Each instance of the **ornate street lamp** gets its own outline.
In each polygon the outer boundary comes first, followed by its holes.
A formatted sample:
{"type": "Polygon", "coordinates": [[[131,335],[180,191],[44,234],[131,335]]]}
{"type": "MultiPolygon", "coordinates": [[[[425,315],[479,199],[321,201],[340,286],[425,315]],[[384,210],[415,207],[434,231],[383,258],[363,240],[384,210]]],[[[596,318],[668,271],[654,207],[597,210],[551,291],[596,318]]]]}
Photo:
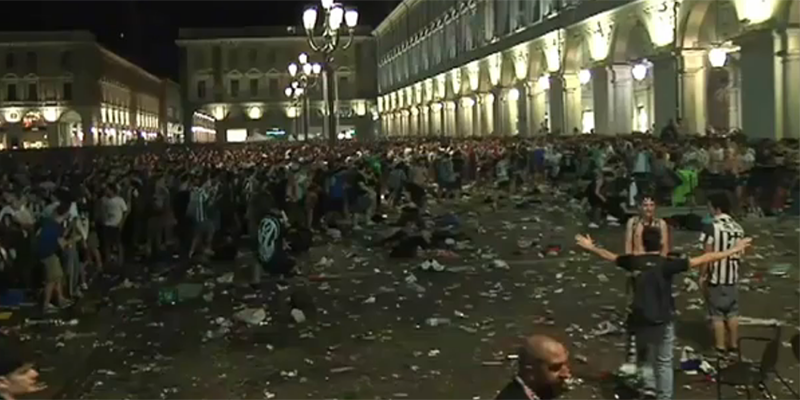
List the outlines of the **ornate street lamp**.
{"type": "Polygon", "coordinates": [[[310,103],[308,93],[309,90],[317,85],[318,77],[323,67],[317,63],[312,64],[308,62],[308,55],[302,52],[298,57],[299,64],[295,63],[289,64],[288,68],[290,76],[296,81],[292,82],[292,87],[288,88],[286,93],[288,97],[292,97],[297,96],[297,102],[301,103],[303,116],[303,139],[307,141],[309,138],[310,112],[310,103]]]}
{"type": "Polygon", "coordinates": [[[321,0],[321,8],[323,15],[321,22],[321,32],[315,33],[318,19],[318,11],[316,7],[306,9],[302,18],[309,45],[313,51],[322,54],[324,58],[323,88],[325,95],[328,123],[328,140],[333,144],[337,139],[337,132],[334,99],[335,95],[334,86],[336,84],[333,54],[337,50],[347,50],[353,42],[354,30],[358,21],[358,12],[354,9],[346,9],[340,4],[336,3],[332,0],[321,0]],[[343,44],[341,40],[342,33],[346,33],[347,39],[343,44]]]}

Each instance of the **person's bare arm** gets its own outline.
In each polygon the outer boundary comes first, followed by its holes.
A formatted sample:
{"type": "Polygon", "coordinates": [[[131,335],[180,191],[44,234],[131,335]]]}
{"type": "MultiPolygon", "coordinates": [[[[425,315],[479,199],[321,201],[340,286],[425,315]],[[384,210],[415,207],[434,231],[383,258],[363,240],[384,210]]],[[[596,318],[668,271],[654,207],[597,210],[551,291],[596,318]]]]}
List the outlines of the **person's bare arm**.
{"type": "Polygon", "coordinates": [[[720,252],[708,252],[700,256],[691,258],[689,261],[690,267],[696,267],[701,266],[704,270],[708,263],[714,262],[731,256],[743,251],[745,249],[750,246],[752,242],[752,238],[745,238],[738,241],[735,246],[728,250],[720,252]]]}
{"type": "Polygon", "coordinates": [[[661,219],[660,221],[661,241],[661,255],[665,257],[669,254],[671,250],[671,246],[669,234],[669,227],[665,220],[661,219]]]}
{"type": "Polygon", "coordinates": [[[615,262],[619,256],[612,252],[605,249],[599,248],[595,246],[590,236],[584,236],[579,234],[575,236],[576,242],[577,245],[586,250],[591,252],[608,261],[615,262]]]}
{"type": "Polygon", "coordinates": [[[634,230],[634,226],[635,218],[629,218],[626,225],[625,244],[625,254],[632,254],[634,250],[633,245],[634,230]]]}

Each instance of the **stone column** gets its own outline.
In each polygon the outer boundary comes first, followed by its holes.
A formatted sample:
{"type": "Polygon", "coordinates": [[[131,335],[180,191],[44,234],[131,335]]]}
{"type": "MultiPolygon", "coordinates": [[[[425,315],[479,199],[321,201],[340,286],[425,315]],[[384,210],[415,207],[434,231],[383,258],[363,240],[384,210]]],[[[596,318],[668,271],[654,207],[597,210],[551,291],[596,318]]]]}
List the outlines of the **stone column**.
{"type": "Polygon", "coordinates": [[[661,129],[665,127],[671,119],[674,120],[681,114],[678,104],[678,92],[679,78],[677,72],[677,62],[671,54],[665,54],[653,59],[653,77],[654,99],[654,114],[655,134],[659,133],[661,129]]]}
{"type": "Polygon", "coordinates": [[[549,104],[549,115],[551,123],[551,132],[555,133],[556,132],[567,133],[566,119],[565,94],[566,94],[564,77],[554,74],[549,77],[550,87],[548,92],[549,104]]]}
{"type": "Polygon", "coordinates": [[[582,131],[582,110],[581,103],[582,95],[580,82],[577,71],[563,74],[564,86],[564,117],[565,125],[564,134],[571,134],[576,127],[579,133],[582,131]]]}
{"type": "Polygon", "coordinates": [[[529,111],[529,84],[523,82],[518,85],[519,97],[517,101],[517,131],[521,137],[527,137],[530,135],[528,109],[529,111]]]}
{"type": "Polygon", "coordinates": [[[94,117],[93,113],[91,109],[87,107],[86,109],[79,110],[79,114],[81,118],[81,127],[83,135],[83,146],[92,146],[97,144],[95,135],[91,129],[94,128],[94,117]]]}
{"type": "Polygon", "coordinates": [[[777,73],[775,52],[778,48],[778,39],[771,30],[765,29],[748,33],[739,37],[737,41],[741,47],[740,67],[742,75],[741,96],[743,132],[750,138],[767,138],[774,139],[779,138],[783,127],[783,121],[780,114],[780,94],[778,88],[780,75],[777,73]]]}
{"type": "Polygon", "coordinates": [[[482,115],[483,103],[484,101],[481,97],[481,95],[476,93],[474,96],[475,101],[472,107],[472,131],[471,133],[473,137],[479,137],[483,135],[482,124],[482,115]]]}
{"type": "Polygon", "coordinates": [[[449,133],[454,137],[458,137],[462,136],[461,128],[461,113],[463,108],[461,104],[460,100],[457,99],[452,101],[452,108],[451,115],[452,126],[453,132],[449,133]]]}
{"type": "Polygon", "coordinates": [[[611,121],[614,113],[613,90],[611,83],[609,71],[608,67],[598,67],[591,70],[592,80],[593,112],[594,116],[595,132],[601,134],[617,134],[612,128],[611,121]]]}
{"type": "Polygon", "coordinates": [[[60,136],[62,132],[61,125],[58,121],[55,122],[47,123],[46,130],[46,136],[48,147],[52,148],[56,147],[60,147],[62,144],[60,140],[60,136]]]}
{"type": "Polygon", "coordinates": [[[182,107],[182,119],[184,139],[184,143],[191,143],[195,142],[195,136],[192,130],[194,117],[194,106],[188,106],[182,107]]]}
{"type": "Polygon", "coordinates": [[[494,134],[495,124],[495,117],[494,113],[495,107],[495,102],[499,101],[493,93],[488,93],[483,95],[484,97],[482,107],[482,111],[485,113],[481,119],[483,123],[482,126],[482,135],[486,136],[494,134]]]}
{"type": "Polygon", "coordinates": [[[784,97],[784,129],[783,138],[800,138],[800,28],[795,28],[786,30],[786,50],[782,60],[783,64],[784,83],[783,87],[784,97]]]}
{"type": "MultiPolygon", "coordinates": [[[[226,143],[227,141],[225,124],[221,121],[215,121],[215,143],[226,143]]],[[[284,115],[282,120],[286,121],[287,119],[284,115]]]]}
{"type": "Polygon", "coordinates": [[[493,125],[490,131],[494,136],[505,136],[509,135],[508,128],[508,113],[504,111],[507,107],[507,97],[508,89],[504,88],[496,88],[492,90],[494,98],[493,107],[493,125]]]}
{"type": "Polygon", "coordinates": [[[610,122],[611,134],[630,134],[633,130],[633,79],[630,65],[616,65],[612,67],[613,76],[612,80],[613,92],[612,99],[614,106],[612,117],[610,122]]]}
{"type": "MultiPolygon", "coordinates": [[[[707,104],[706,100],[707,84],[707,74],[706,67],[707,53],[704,51],[684,51],[683,56],[682,93],[682,114],[683,124],[688,134],[704,134],[707,126],[706,118],[707,104]]],[[[658,130],[662,127],[657,126],[658,130]]]]}

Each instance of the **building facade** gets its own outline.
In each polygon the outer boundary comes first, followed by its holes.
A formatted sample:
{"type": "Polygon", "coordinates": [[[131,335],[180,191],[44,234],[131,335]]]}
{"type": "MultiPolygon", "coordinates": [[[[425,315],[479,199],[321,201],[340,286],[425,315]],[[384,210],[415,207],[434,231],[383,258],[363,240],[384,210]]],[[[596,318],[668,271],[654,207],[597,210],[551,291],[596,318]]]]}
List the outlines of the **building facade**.
{"type": "MultiPolygon", "coordinates": [[[[300,105],[287,97],[284,90],[293,82],[288,72],[288,65],[297,61],[300,53],[307,53],[311,63],[322,61],[320,57],[312,52],[302,29],[291,27],[259,27],[238,29],[181,29],[177,43],[181,49],[181,86],[183,91],[185,132],[194,133],[193,141],[239,142],[255,137],[284,136],[297,138],[302,126],[300,105]]],[[[358,136],[371,137],[377,125],[377,114],[376,55],[375,42],[368,32],[358,30],[349,49],[335,53],[335,85],[338,99],[337,110],[340,131],[354,131],[358,136]]],[[[326,108],[323,101],[322,80],[308,90],[310,107],[310,138],[321,135],[326,108]]]]}
{"type": "Polygon", "coordinates": [[[176,87],[157,77],[99,45],[91,33],[82,31],[65,32],[18,32],[0,33],[0,142],[3,148],[27,148],[86,145],[118,145],[139,137],[154,138],[160,133],[167,133],[165,122],[168,109],[181,109],[176,87]],[[172,99],[166,96],[166,92],[173,92],[172,99]]]}
{"type": "Polygon", "coordinates": [[[749,136],[769,138],[800,137],[800,2],[791,0],[439,0],[404,0],[374,32],[378,42],[379,106],[382,130],[391,135],[429,136],[529,135],[544,131],[572,133],[589,132],[612,134],[659,130],[677,116],[688,133],[741,129],[749,136]]]}

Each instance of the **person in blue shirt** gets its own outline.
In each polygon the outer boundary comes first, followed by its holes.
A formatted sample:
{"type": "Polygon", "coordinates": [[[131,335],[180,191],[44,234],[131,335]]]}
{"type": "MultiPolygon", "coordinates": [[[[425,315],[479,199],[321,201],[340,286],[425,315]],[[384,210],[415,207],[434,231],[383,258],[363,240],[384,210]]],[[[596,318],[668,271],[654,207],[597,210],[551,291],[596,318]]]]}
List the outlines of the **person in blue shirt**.
{"type": "Polygon", "coordinates": [[[57,307],[52,304],[53,295],[59,307],[67,307],[71,304],[65,297],[63,293],[63,284],[64,272],[59,258],[61,250],[73,246],[73,242],[64,238],[65,229],[64,224],[69,212],[69,204],[63,203],[58,205],[51,216],[44,218],[36,238],[36,255],[44,267],[45,285],[43,296],[43,312],[48,313],[58,311],[57,307]]]}

